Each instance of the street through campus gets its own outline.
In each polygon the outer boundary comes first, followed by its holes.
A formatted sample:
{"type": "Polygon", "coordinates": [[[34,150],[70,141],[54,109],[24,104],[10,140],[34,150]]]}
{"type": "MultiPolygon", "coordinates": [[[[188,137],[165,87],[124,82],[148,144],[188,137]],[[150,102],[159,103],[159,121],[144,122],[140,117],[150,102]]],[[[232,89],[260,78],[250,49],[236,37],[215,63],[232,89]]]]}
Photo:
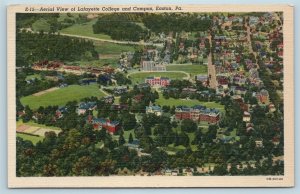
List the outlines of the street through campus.
{"type": "MultiPolygon", "coordinates": [[[[212,55],[211,50],[208,57],[208,70],[209,86],[211,88],[216,89],[217,85],[216,73],[215,66],[212,61],[212,55]]],[[[208,37],[210,45],[210,49],[212,45],[211,40],[211,35],[208,36],[208,37]]]]}

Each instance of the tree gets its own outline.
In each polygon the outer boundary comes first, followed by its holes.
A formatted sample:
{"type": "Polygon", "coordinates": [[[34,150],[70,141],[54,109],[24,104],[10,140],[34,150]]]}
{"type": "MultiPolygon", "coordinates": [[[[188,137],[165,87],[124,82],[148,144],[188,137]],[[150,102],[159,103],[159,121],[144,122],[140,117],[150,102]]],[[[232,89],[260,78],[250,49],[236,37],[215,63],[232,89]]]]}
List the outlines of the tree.
{"type": "Polygon", "coordinates": [[[186,119],[181,122],[181,127],[182,131],[189,132],[187,133],[194,132],[198,129],[196,128],[198,128],[196,123],[193,121],[189,119],[186,119]]]}
{"type": "Polygon", "coordinates": [[[130,114],[129,112],[125,112],[120,115],[121,116],[122,126],[125,131],[127,131],[133,129],[134,129],[134,128],[136,125],[136,121],[135,114],[130,114]]]}
{"type": "Polygon", "coordinates": [[[132,133],[130,133],[128,143],[132,143],[133,142],[133,138],[132,133]]]}
{"type": "Polygon", "coordinates": [[[122,134],[119,136],[119,146],[124,144],[126,142],[122,134]]]}

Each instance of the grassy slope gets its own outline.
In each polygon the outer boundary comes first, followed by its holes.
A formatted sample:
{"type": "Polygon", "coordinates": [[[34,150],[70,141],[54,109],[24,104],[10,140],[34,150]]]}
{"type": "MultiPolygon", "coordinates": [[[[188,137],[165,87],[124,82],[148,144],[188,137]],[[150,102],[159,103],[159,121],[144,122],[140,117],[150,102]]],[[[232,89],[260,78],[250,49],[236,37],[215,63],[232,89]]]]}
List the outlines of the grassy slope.
{"type": "Polygon", "coordinates": [[[107,35],[103,34],[95,34],[94,35],[92,26],[97,20],[98,19],[94,19],[89,22],[81,24],[75,24],[67,28],[62,29],[60,32],[63,33],[67,34],[78,35],[92,37],[96,38],[103,39],[111,40],[111,37],[107,35]]]}
{"type": "Polygon", "coordinates": [[[138,73],[130,75],[130,79],[131,79],[133,83],[144,83],[146,77],[157,76],[167,77],[171,79],[181,79],[187,76],[186,75],[186,74],[178,72],[142,72],[138,73]]]}
{"type": "Polygon", "coordinates": [[[29,105],[29,107],[33,109],[37,109],[40,106],[61,105],[63,105],[70,101],[76,100],[78,101],[83,98],[92,96],[101,97],[105,95],[100,91],[99,90],[98,85],[94,84],[86,86],[72,85],[71,85],[65,88],[63,88],[44,94],[40,96],[32,96],[32,95],[21,98],[21,101],[23,105],[29,105]]]}
{"type": "Polygon", "coordinates": [[[41,31],[48,32],[50,29],[50,24],[44,19],[42,18],[36,21],[32,24],[32,29],[37,32],[41,31]]]}
{"type": "Polygon", "coordinates": [[[190,76],[194,76],[200,74],[207,74],[207,66],[203,65],[174,65],[170,66],[167,66],[167,71],[184,71],[190,74],[192,75],[190,76]]]}

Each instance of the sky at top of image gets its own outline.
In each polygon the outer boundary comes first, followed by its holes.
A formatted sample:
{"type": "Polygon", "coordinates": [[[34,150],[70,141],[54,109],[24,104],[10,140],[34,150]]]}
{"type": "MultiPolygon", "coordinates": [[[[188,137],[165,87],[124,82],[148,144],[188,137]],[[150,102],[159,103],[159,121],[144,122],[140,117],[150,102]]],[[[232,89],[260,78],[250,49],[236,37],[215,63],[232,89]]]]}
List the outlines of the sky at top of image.
{"type": "MultiPolygon", "coordinates": [[[[126,0],[122,1],[118,0],[104,0],[100,1],[96,0],[77,0],[76,2],[71,0],[47,0],[43,1],[37,0],[26,1],[22,0],[2,0],[0,3],[0,23],[1,29],[0,42],[1,56],[0,61],[1,59],[1,78],[0,87],[2,91],[0,102],[1,107],[0,118],[2,132],[1,139],[1,149],[0,149],[2,161],[1,162],[1,172],[0,193],[44,193],[99,193],[99,190],[94,189],[85,190],[77,189],[59,190],[23,189],[7,189],[7,158],[7,154],[6,109],[6,104],[7,100],[6,95],[6,83],[7,85],[6,71],[6,6],[12,4],[70,4],[74,3],[79,4],[151,4],[228,4],[258,4],[256,3],[265,4],[291,4],[295,5],[294,21],[295,27],[295,62],[293,64],[299,64],[299,55],[296,54],[299,50],[299,25],[299,17],[300,19],[299,11],[300,1],[296,0],[284,1],[286,0],[259,0],[245,1],[235,0],[227,1],[217,0],[219,1],[204,0],[200,1],[196,0],[170,0],[166,1],[152,0],[132,0],[130,1],[126,0]]],[[[267,194],[276,193],[296,193],[300,192],[299,183],[299,178],[300,172],[298,167],[296,166],[295,170],[296,174],[296,189],[234,189],[235,188],[227,189],[191,189],[187,190],[175,189],[166,189],[162,190],[156,189],[134,189],[102,190],[111,193],[119,193],[121,192],[125,194],[140,193],[156,193],[160,194],[165,193],[170,193],[174,194],[181,193],[186,191],[192,193],[228,193],[232,194],[237,193],[263,193],[267,194]]],[[[295,125],[296,123],[295,131],[296,139],[300,138],[299,133],[297,130],[300,126],[297,116],[299,116],[299,103],[296,99],[295,104],[295,118],[296,116],[295,125]]],[[[299,96],[299,89],[300,77],[295,76],[295,99],[299,96]]],[[[296,141],[295,146],[296,150],[296,154],[295,156],[296,160],[295,164],[299,163],[299,153],[297,149],[300,144],[296,141]]],[[[295,65],[295,75],[296,75],[300,73],[299,67],[295,65]]]]}

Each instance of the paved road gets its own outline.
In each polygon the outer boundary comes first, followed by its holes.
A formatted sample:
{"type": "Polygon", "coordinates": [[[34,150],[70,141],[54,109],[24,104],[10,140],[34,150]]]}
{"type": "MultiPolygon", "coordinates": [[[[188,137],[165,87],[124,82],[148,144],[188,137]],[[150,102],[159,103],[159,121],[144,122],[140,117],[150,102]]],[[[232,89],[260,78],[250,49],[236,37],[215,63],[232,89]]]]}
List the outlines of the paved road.
{"type": "Polygon", "coordinates": [[[135,45],[152,46],[163,47],[163,46],[162,42],[161,44],[149,43],[141,41],[140,42],[126,41],[111,40],[98,38],[86,36],[77,35],[62,33],[60,33],[60,35],[65,36],[80,38],[92,40],[106,42],[114,43],[119,44],[124,44],[135,45]]]}
{"type": "MultiPolygon", "coordinates": [[[[152,46],[163,47],[163,43],[157,44],[159,43],[150,43],[141,41],[139,42],[129,41],[125,41],[111,40],[98,38],[86,36],[78,35],[76,35],[64,33],[59,32],[60,35],[65,36],[80,38],[92,40],[105,42],[109,42],[119,44],[139,45],[148,46],[152,46]]],[[[26,30],[28,32],[35,33],[39,33],[34,31],[30,28],[22,28],[19,30],[26,30]]],[[[48,32],[43,32],[46,33],[48,32]]],[[[56,34],[58,34],[57,32],[56,34]]]]}
{"type": "MultiPolygon", "coordinates": [[[[211,51],[208,57],[208,77],[210,77],[209,83],[209,87],[215,89],[217,88],[217,83],[216,74],[215,65],[213,65],[212,58],[212,54],[211,51]]],[[[211,35],[209,36],[208,37],[210,45],[212,45],[211,42],[211,35]]]]}
{"type": "Polygon", "coordinates": [[[253,51],[251,39],[250,33],[251,35],[250,27],[247,23],[246,25],[247,31],[247,39],[249,48],[249,52],[253,54],[254,54],[256,60],[257,54],[257,53],[253,51]]]}

